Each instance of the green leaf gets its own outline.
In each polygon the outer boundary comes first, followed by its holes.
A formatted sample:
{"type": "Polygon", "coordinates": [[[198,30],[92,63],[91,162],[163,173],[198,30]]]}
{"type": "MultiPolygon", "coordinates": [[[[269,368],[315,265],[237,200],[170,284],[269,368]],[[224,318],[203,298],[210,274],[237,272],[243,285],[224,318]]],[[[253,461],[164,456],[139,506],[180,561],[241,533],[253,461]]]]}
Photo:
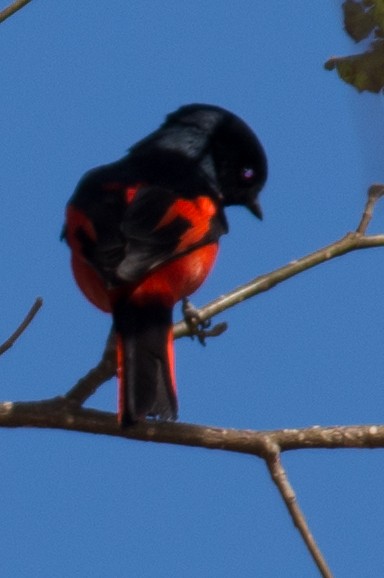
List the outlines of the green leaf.
{"type": "Polygon", "coordinates": [[[325,68],[328,70],[336,69],[340,77],[346,82],[352,85],[359,91],[368,91],[376,93],[383,91],[384,87],[384,40],[379,39],[372,43],[370,51],[361,54],[343,57],[335,57],[328,60],[325,64],[325,68]]]}

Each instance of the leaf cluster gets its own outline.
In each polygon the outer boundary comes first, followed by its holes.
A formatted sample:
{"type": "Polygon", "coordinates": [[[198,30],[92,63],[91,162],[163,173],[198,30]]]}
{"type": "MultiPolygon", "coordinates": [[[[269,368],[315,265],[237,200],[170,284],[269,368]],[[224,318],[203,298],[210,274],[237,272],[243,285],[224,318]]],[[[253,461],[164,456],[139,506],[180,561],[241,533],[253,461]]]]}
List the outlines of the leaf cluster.
{"type": "Polygon", "coordinates": [[[368,91],[375,93],[383,92],[384,86],[384,0],[345,0],[342,5],[345,31],[356,43],[369,40],[368,48],[362,53],[340,57],[332,57],[324,64],[327,70],[336,69],[341,79],[355,87],[359,92],[368,91]]]}

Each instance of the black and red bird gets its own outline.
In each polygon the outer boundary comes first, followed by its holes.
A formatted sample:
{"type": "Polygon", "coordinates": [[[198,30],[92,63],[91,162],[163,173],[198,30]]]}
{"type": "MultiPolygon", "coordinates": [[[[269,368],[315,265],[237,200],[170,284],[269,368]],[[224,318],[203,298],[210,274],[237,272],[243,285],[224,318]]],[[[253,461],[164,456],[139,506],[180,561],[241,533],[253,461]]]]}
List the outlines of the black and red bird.
{"type": "Polygon", "coordinates": [[[259,220],[262,216],[257,197],[267,177],[267,163],[264,151],[257,137],[241,119],[225,109],[213,105],[193,104],[182,107],[168,116],[160,128],[133,146],[127,155],[118,161],[89,171],[81,180],[67,206],[64,235],[72,251],[72,268],[77,283],[87,298],[100,309],[111,313],[117,338],[118,398],[118,419],[120,424],[127,425],[149,417],[169,420],[177,418],[177,406],[172,329],[172,311],[175,303],[193,293],[206,278],[215,261],[220,236],[229,230],[223,208],[232,205],[245,205],[259,220]]]}

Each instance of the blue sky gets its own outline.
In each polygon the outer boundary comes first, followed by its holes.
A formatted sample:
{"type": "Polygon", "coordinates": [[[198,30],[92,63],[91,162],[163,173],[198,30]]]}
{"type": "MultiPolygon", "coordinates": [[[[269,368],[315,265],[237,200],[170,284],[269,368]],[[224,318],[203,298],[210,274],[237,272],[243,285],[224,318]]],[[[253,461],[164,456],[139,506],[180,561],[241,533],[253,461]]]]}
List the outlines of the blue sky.
{"type": "MultiPolygon", "coordinates": [[[[229,0],[110,3],[86,0],[75,4],[34,2],[0,26],[1,63],[2,215],[0,254],[3,271],[1,291],[1,342],[13,331],[38,294],[44,298],[44,307],[20,341],[0,360],[1,396],[4,400],[40,399],[63,393],[98,360],[111,320],[88,304],[72,281],[67,247],[59,241],[65,204],[82,174],[91,167],[120,158],[129,146],[157,127],[167,113],[188,102],[207,102],[227,107],[246,119],[262,140],[269,158],[270,178],[261,198],[265,218],[261,224],[240,207],[228,210],[230,234],[223,239],[217,267],[192,301],[198,306],[253,278],[338,239],[358,224],[368,185],[382,180],[383,108],[381,96],[358,94],[323,67],[324,60],[356,49],[343,33],[339,2],[296,0],[268,3],[229,0]]],[[[314,577],[318,575],[260,459],[196,449],[161,446],[68,432],[23,430],[1,430],[0,507],[3,521],[0,542],[0,574],[6,578],[88,576],[169,577],[314,577]]],[[[177,342],[177,371],[181,421],[222,426],[260,429],[383,422],[383,272],[380,248],[346,256],[297,277],[217,318],[229,322],[229,331],[203,348],[186,338],[177,342]]],[[[384,558],[381,537],[384,512],[382,451],[321,451],[293,452],[282,457],[314,534],[337,578],[383,576],[384,558]]],[[[117,389],[111,380],[88,403],[113,412],[117,389]]],[[[384,203],[378,205],[370,231],[383,232],[384,203]]]]}

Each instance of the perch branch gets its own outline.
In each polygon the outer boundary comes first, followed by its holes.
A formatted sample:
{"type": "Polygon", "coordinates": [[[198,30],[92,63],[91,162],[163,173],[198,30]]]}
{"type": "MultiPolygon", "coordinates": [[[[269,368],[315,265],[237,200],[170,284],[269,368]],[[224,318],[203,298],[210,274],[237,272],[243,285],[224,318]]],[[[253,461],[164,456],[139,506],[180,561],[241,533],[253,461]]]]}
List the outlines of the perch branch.
{"type": "Polygon", "coordinates": [[[129,439],[221,450],[254,455],[266,461],[272,477],[284,500],[294,523],[298,527],[307,547],[324,578],[331,578],[332,575],[310,531],[280,462],[280,451],[314,448],[365,448],[384,447],[384,426],[317,427],[302,429],[292,429],[268,431],[237,430],[178,423],[161,423],[146,421],[124,429],[118,425],[115,414],[86,409],[77,404],[69,403],[65,397],[58,397],[53,399],[34,402],[0,402],[0,427],[31,427],[61,429],[88,433],[108,435],[129,439]]]}
{"type": "MultiPolygon", "coordinates": [[[[272,272],[262,275],[224,295],[212,301],[198,310],[200,316],[202,320],[207,320],[224,311],[258,294],[269,290],[286,280],[325,262],[353,251],[375,247],[384,246],[384,234],[365,236],[357,232],[350,232],[341,239],[310,254],[292,262],[272,272]]],[[[174,328],[174,334],[175,338],[183,337],[189,334],[188,325],[183,321],[179,321],[174,328]]]]}
{"type": "Polygon", "coordinates": [[[264,459],[277,446],[281,452],[296,450],[322,448],[333,449],[350,448],[361,449],[384,448],[384,425],[374,425],[319,427],[263,431],[247,430],[239,430],[181,423],[145,421],[124,429],[119,426],[115,414],[86,408],[73,404],[68,404],[66,397],[59,397],[47,400],[24,402],[0,402],[0,427],[32,427],[71,430],[86,433],[107,435],[135,440],[220,450],[253,455],[264,459]]]}
{"type": "MultiPolygon", "coordinates": [[[[374,184],[368,189],[366,202],[360,222],[355,232],[350,232],[339,240],[302,258],[294,261],[272,272],[262,275],[209,303],[197,311],[200,321],[204,322],[216,315],[258,294],[269,290],[275,286],[300,273],[325,262],[353,251],[366,248],[384,246],[384,235],[365,236],[367,228],[372,218],[375,205],[384,194],[384,184],[374,184]]],[[[188,324],[184,321],[179,321],[174,328],[175,339],[189,334],[188,324]]]]}

